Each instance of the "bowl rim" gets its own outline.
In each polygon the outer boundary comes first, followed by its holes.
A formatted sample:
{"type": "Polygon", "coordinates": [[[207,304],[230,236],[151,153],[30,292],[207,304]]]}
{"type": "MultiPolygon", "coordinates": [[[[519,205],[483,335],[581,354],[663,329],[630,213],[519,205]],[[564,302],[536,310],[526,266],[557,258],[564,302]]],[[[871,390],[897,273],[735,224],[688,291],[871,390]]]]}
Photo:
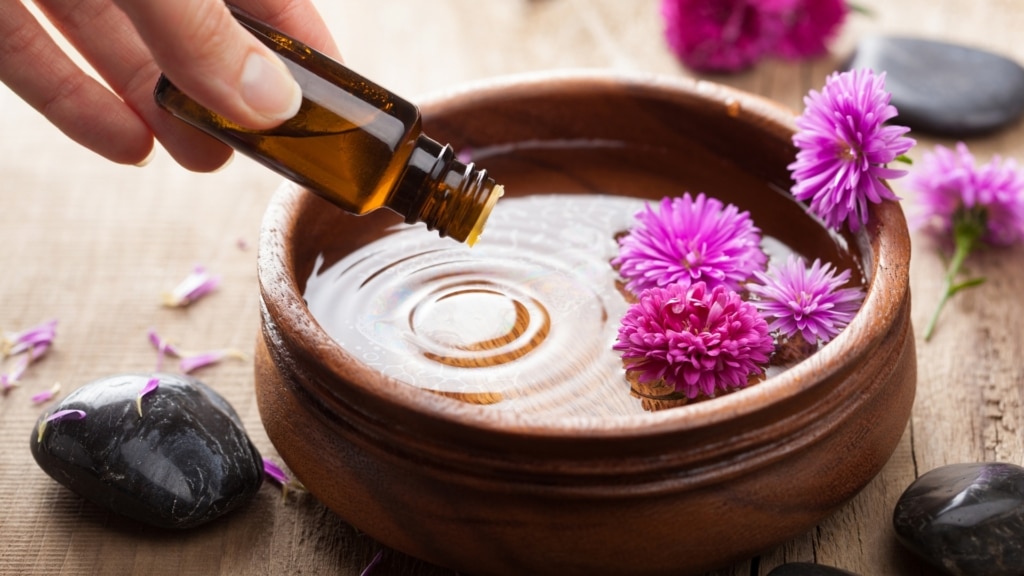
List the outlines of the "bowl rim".
{"type": "MultiPolygon", "coordinates": [[[[863,357],[888,331],[909,291],[907,271],[910,257],[909,235],[902,209],[895,200],[869,206],[869,223],[855,235],[864,259],[868,284],[861,308],[845,329],[815,354],[792,367],[753,386],[709,400],[644,414],[605,416],[561,416],[525,415],[462,402],[426,391],[380,374],[342,350],[318,323],[306,307],[290,257],[286,235],[313,195],[286,180],[273,196],[262,223],[258,252],[258,275],[265,311],[291,340],[334,371],[342,361],[350,364],[348,381],[363,395],[368,395],[415,416],[500,435],[577,439],[582,431],[590,438],[637,438],[719,425],[726,421],[764,411],[797,396],[845,369],[849,362],[863,357]]],[[[737,103],[740,116],[781,137],[795,131],[794,113],[782,105],[755,94],[706,81],[657,74],[602,70],[552,70],[494,77],[470,82],[426,96],[419,105],[425,117],[466,99],[514,99],[542,92],[612,85],[621,90],[640,91],[659,97],[687,101],[705,101],[721,108],[723,114],[735,115],[737,103]]]]}

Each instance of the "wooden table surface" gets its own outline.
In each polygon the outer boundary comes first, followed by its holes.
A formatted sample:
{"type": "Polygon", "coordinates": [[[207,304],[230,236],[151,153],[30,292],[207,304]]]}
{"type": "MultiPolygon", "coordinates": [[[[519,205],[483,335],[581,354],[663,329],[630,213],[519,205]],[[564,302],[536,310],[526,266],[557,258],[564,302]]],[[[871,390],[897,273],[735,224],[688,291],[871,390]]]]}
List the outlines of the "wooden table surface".
{"type": "MultiPolygon", "coordinates": [[[[4,87],[0,86],[0,328],[11,332],[54,317],[60,321],[52,353],[30,368],[19,387],[0,397],[0,574],[359,574],[382,547],[333,515],[308,495],[285,500],[268,484],[247,507],[199,529],[174,535],[134,525],[82,501],[44,474],[29,455],[29,436],[43,407],[33,405],[29,396],[60,381],[65,393],[95,378],[119,372],[153,370],[156,357],[145,336],[149,327],[187,348],[252,347],[259,319],[254,252],[262,213],[280,178],[241,157],[214,175],[188,173],[160,153],[147,168],[115,166],[72,143],[4,87]],[[187,310],[162,308],[159,295],[179,281],[197,263],[224,277],[221,290],[187,310]]],[[[886,468],[854,500],[804,535],[715,575],[765,574],[782,562],[809,561],[841,567],[866,576],[930,573],[896,544],[890,513],[900,493],[916,476],[945,463],[997,460],[1020,463],[1024,452],[1022,347],[1024,343],[1021,248],[981,254],[968,261],[972,271],[989,277],[987,284],[959,295],[949,304],[933,341],[924,344],[920,332],[938,296],[943,261],[928,238],[915,234],[912,265],[913,319],[918,329],[918,392],[911,423],[886,468]]],[[[319,4],[350,66],[410,99],[466,81],[531,70],[582,67],[651,72],[675,76],[694,75],[676,62],[663,41],[657,0],[436,0],[320,0],[319,4]]],[[[767,61],[748,73],[708,78],[766,96],[798,110],[806,90],[822,86],[826,74],[841,64],[864,34],[879,32],[938,38],[988,48],[1024,62],[1024,6],[1017,0],[857,0],[875,16],[851,15],[827,58],[801,63],[767,61]]],[[[235,405],[259,449],[271,459],[277,455],[262,429],[253,393],[253,370],[249,361],[229,361],[197,374],[235,405]]],[[[967,141],[981,161],[995,154],[1024,159],[1024,125],[1019,123],[1002,132],[967,141]]],[[[431,575],[452,573],[386,549],[373,574],[431,575]]],[[[917,158],[935,143],[952,144],[915,133],[920,143],[910,156],[917,158]]]]}

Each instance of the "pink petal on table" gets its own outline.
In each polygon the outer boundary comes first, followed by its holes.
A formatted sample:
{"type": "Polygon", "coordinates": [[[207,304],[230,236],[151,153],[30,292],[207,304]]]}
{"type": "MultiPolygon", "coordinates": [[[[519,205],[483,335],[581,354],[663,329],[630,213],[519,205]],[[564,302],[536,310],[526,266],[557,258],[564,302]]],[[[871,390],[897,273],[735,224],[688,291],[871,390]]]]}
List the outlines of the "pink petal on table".
{"type": "Polygon", "coordinates": [[[185,307],[214,291],[220,285],[220,277],[209,274],[204,266],[196,266],[193,271],[170,292],[164,295],[164,305],[170,307],[185,307]]]}
{"type": "Polygon", "coordinates": [[[179,362],[179,368],[182,373],[188,374],[195,370],[218,363],[227,358],[245,359],[244,354],[239,351],[231,349],[224,349],[205,352],[203,352],[181,358],[179,362]]]}

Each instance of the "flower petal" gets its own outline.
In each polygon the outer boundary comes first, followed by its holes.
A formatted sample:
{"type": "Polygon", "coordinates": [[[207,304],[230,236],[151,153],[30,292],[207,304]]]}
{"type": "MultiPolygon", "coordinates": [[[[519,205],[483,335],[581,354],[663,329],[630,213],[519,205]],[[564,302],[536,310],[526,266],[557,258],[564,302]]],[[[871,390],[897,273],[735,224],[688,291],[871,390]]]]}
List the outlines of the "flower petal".
{"type": "Polygon", "coordinates": [[[182,373],[188,374],[195,370],[218,363],[225,359],[232,358],[244,360],[245,356],[243,352],[233,349],[221,349],[211,351],[198,353],[183,357],[179,360],[179,368],[182,373]]]}
{"type": "Polygon", "coordinates": [[[75,409],[66,409],[55,412],[42,420],[41,421],[38,428],[38,436],[37,441],[41,442],[43,438],[46,427],[51,422],[63,420],[67,419],[72,420],[80,420],[86,418],[86,411],[75,409]]]}
{"type": "Polygon", "coordinates": [[[51,401],[60,391],[62,385],[58,382],[53,385],[50,389],[38,392],[30,397],[31,402],[34,404],[42,404],[51,401]]]}
{"type": "Polygon", "coordinates": [[[209,274],[204,266],[196,266],[190,274],[184,279],[170,292],[164,294],[164,305],[168,307],[185,307],[191,304],[214,291],[220,285],[220,277],[209,274]]]}
{"type": "Polygon", "coordinates": [[[157,390],[159,386],[160,380],[158,377],[151,377],[137,395],[136,402],[137,410],[140,417],[142,416],[142,407],[141,405],[143,397],[157,390]]]}
{"type": "Polygon", "coordinates": [[[272,461],[264,457],[263,462],[263,467],[265,475],[280,485],[287,485],[290,481],[289,476],[277,465],[272,461]]]}

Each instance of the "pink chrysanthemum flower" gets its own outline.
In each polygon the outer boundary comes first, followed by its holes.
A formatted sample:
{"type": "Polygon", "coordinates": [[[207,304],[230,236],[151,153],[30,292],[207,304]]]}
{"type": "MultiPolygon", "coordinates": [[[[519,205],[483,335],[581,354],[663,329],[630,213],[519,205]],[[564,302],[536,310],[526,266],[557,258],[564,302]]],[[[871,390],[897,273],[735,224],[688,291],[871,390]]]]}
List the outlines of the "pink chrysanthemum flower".
{"type": "Polygon", "coordinates": [[[614,349],[621,352],[628,371],[637,374],[639,382],[652,382],[661,379],[691,400],[702,395],[712,398],[716,393],[746,386],[750,374],[760,373],[774,347],[766,322],[751,303],[743,301],[737,293],[723,286],[710,288],[702,281],[687,287],[677,284],[645,291],[623,317],[614,349]]]}
{"type": "Polygon", "coordinates": [[[834,267],[817,259],[808,267],[802,258],[791,255],[784,264],[771,266],[767,273],[755,272],[755,277],[760,284],[748,284],[748,290],[760,298],[755,305],[766,319],[770,319],[769,330],[790,338],[799,333],[809,343],[826,343],[837,335],[852,320],[860,306],[865,293],[859,288],[844,288],[851,274],[848,269],[837,275],[834,267]]]}
{"type": "Polygon", "coordinates": [[[914,140],[904,136],[910,129],[900,126],[888,126],[884,123],[897,116],[897,109],[889,103],[891,96],[884,88],[885,74],[876,75],[868,68],[829,75],[822,92],[812,90],[804,99],[805,111],[796,121],[798,129],[792,140],[799,150],[795,161],[789,166],[795,183],[792,192],[799,200],[810,201],[810,210],[835,230],[847,223],[852,231],[857,231],[867,221],[868,204],[898,199],[883,180],[904,176],[907,171],[887,168],[887,164],[898,159],[915,144],[914,140]]]}
{"type": "Polygon", "coordinates": [[[773,50],[773,54],[792,59],[801,59],[819,56],[827,53],[827,44],[839,30],[849,12],[846,0],[799,0],[796,6],[787,15],[788,25],[785,33],[773,50]]]}
{"type": "Polygon", "coordinates": [[[963,142],[958,142],[955,150],[937,145],[933,152],[926,152],[916,169],[911,172],[906,186],[915,193],[919,211],[912,219],[915,227],[927,230],[941,237],[952,238],[957,222],[973,211],[982,227],[980,240],[992,246],[1008,246],[1021,242],[1024,237],[1024,174],[1013,160],[994,157],[986,164],[977,167],[974,157],[963,142]]]}
{"type": "Polygon", "coordinates": [[[945,275],[942,295],[925,331],[925,340],[930,340],[944,304],[958,291],[982,283],[984,278],[969,279],[958,283],[956,279],[967,257],[980,243],[995,246],[1008,246],[1024,241],[1024,174],[1014,161],[995,157],[986,164],[979,166],[965,144],[960,142],[954,151],[938,145],[932,153],[926,153],[908,181],[908,188],[916,193],[920,212],[915,219],[916,225],[953,242],[954,252],[945,275]]]}
{"type": "Polygon", "coordinates": [[[767,259],[760,246],[761,238],[760,231],[753,223],[748,212],[741,212],[733,205],[725,205],[719,200],[699,194],[695,199],[688,193],[681,197],[662,199],[656,212],[649,204],[636,215],[637,225],[621,238],[619,255],[611,261],[627,281],[626,287],[636,295],[649,288],[680,284],[685,288],[701,280],[711,287],[723,285],[735,291],[755,270],[763,268],[767,259]]]}
{"type": "Polygon", "coordinates": [[[662,0],[661,12],[665,22],[665,36],[670,47],[683,63],[695,70],[710,72],[735,72],[752,66],[772,50],[786,31],[786,17],[796,0],[662,0]]]}

